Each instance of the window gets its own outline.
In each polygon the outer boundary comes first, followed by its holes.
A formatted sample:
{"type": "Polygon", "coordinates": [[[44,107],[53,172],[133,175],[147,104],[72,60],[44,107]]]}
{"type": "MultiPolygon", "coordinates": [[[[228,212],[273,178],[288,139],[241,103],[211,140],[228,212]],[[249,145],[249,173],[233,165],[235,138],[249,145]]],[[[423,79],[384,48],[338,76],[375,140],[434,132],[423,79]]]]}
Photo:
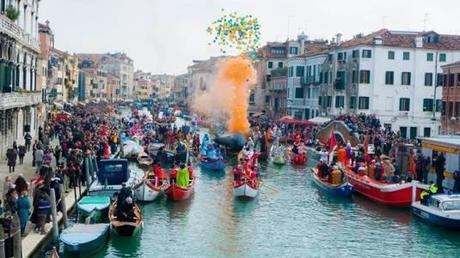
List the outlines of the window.
{"type": "Polygon", "coordinates": [[[322,104],[322,96],[319,96],[318,101],[318,106],[320,106],[321,108],[322,104]]]}
{"type": "Polygon", "coordinates": [[[331,96],[327,96],[327,100],[326,105],[327,107],[331,107],[332,97],[331,96]]]}
{"type": "Polygon", "coordinates": [[[271,69],[273,68],[273,63],[274,62],[270,61],[268,63],[268,68],[271,69]]]}
{"type": "Polygon", "coordinates": [[[439,56],[439,61],[442,62],[446,62],[446,54],[444,53],[440,53],[439,56]]]}
{"type": "Polygon", "coordinates": [[[394,83],[394,72],[392,71],[386,71],[385,76],[385,84],[388,85],[393,85],[394,83]]]}
{"type": "Polygon", "coordinates": [[[393,51],[388,51],[388,59],[390,60],[394,60],[395,58],[395,52],[393,51]]]}
{"type": "Polygon", "coordinates": [[[265,96],[265,103],[268,104],[270,103],[270,96],[265,96]]]}
{"type": "Polygon", "coordinates": [[[344,60],[346,60],[346,52],[339,52],[337,58],[339,61],[344,60]]]}
{"type": "Polygon", "coordinates": [[[345,88],[345,71],[337,71],[336,78],[335,88],[339,90],[345,88]]]}
{"type": "Polygon", "coordinates": [[[454,83],[455,79],[455,74],[451,73],[452,74],[448,74],[448,86],[451,87],[455,86],[455,81],[454,83]]]}
{"type": "Polygon", "coordinates": [[[425,84],[423,85],[428,86],[432,86],[433,80],[433,73],[425,73],[425,84]]]}
{"type": "Polygon", "coordinates": [[[365,84],[369,84],[370,82],[370,71],[368,70],[360,70],[360,83],[365,84]]]}
{"type": "Polygon", "coordinates": [[[358,106],[359,109],[363,109],[365,110],[369,109],[369,97],[359,97],[359,101],[358,106]]]}
{"type": "Polygon", "coordinates": [[[296,77],[300,77],[304,76],[304,72],[305,68],[304,66],[296,66],[296,77]]]}
{"type": "Polygon", "coordinates": [[[407,127],[400,127],[400,134],[403,139],[406,139],[407,137],[407,127]]]}
{"type": "Polygon", "coordinates": [[[356,107],[356,98],[355,96],[351,96],[350,98],[349,107],[351,109],[355,109],[356,107]]]}
{"type": "Polygon", "coordinates": [[[336,96],[335,101],[335,107],[338,108],[344,108],[344,96],[336,96]]]}
{"type": "Polygon", "coordinates": [[[353,70],[352,73],[352,83],[358,83],[358,72],[357,70],[353,70]]]}
{"type": "Polygon", "coordinates": [[[278,68],[283,68],[283,62],[278,62],[278,68]]]}
{"type": "Polygon", "coordinates": [[[425,127],[424,130],[423,136],[426,137],[431,137],[431,128],[429,127],[425,127]]]}
{"type": "Polygon", "coordinates": [[[403,52],[403,60],[410,60],[410,52],[403,52]]]}
{"type": "Polygon", "coordinates": [[[352,58],[359,58],[359,50],[353,50],[352,53],[352,58]]]}
{"type": "Polygon", "coordinates": [[[289,77],[293,77],[294,75],[293,71],[294,71],[292,66],[291,65],[288,69],[288,75],[289,77]]]}
{"type": "Polygon", "coordinates": [[[255,103],[255,96],[254,92],[251,92],[249,99],[249,103],[255,103]]]}
{"type": "Polygon", "coordinates": [[[433,99],[423,99],[423,111],[426,112],[432,112],[433,110],[433,99]]]}
{"type": "Polygon", "coordinates": [[[365,58],[371,58],[372,56],[372,51],[367,49],[363,49],[365,50],[362,50],[362,57],[365,58]]]}
{"type": "Polygon", "coordinates": [[[401,85],[411,85],[411,73],[409,72],[402,72],[401,81],[401,85]]]}
{"type": "Polygon", "coordinates": [[[437,86],[443,86],[441,85],[447,86],[443,83],[447,82],[447,79],[444,79],[444,74],[440,73],[438,73],[437,76],[437,86]]]}
{"type": "Polygon", "coordinates": [[[295,88],[295,98],[299,98],[300,99],[304,98],[304,88],[300,87],[301,88],[295,88]]]}
{"type": "Polygon", "coordinates": [[[324,72],[324,83],[327,84],[328,82],[329,75],[328,72],[324,72]]]}
{"type": "Polygon", "coordinates": [[[285,48],[283,47],[275,47],[271,49],[271,53],[275,55],[285,55],[285,48]]]}
{"type": "Polygon", "coordinates": [[[460,73],[457,73],[457,77],[456,86],[460,86],[460,73]]]}
{"type": "Polygon", "coordinates": [[[427,61],[431,61],[429,62],[433,61],[434,58],[433,53],[427,53],[427,61]]]}
{"type": "Polygon", "coordinates": [[[298,48],[296,47],[290,47],[289,50],[289,54],[293,55],[297,55],[298,53],[298,48]]]}
{"type": "Polygon", "coordinates": [[[410,99],[408,98],[400,98],[399,109],[401,111],[409,111],[410,107],[410,99]]]}

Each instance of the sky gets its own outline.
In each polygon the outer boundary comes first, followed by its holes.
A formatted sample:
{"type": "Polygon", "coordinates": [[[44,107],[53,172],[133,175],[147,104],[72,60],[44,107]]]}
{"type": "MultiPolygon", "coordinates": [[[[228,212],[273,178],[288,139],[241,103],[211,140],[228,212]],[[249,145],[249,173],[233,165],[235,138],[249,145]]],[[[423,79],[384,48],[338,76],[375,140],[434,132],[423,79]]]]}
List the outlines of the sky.
{"type": "Polygon", "coordinates": [[[236,11],[240,14],[250,14],[257,17],[261,26],[261,42],[274,41],[283,41],[289,38],[295,38],[300,32],[304,32],[312,39],[330,39],[338,33],[342,33],[345,40],[359,33],[367,34],[383,28],[394,30],[432,30],[446,34],[460,34],[460,24],[458,20],[458,10],[460,10],[460,1],[455,0],[319,0],[169,0],[40,0],[40,22],[48,20],[55,35],[55,48],[72,53],[90,53],[125,52],[134,60],[135,69],[140,69],[146,72],[176,74],[185,73],[187,68],[193,61],[221,55],[217,47],[208,45],[212,37],[205,31],[211,23],[223,14],[222,9],[226,12],[236,11]]]}

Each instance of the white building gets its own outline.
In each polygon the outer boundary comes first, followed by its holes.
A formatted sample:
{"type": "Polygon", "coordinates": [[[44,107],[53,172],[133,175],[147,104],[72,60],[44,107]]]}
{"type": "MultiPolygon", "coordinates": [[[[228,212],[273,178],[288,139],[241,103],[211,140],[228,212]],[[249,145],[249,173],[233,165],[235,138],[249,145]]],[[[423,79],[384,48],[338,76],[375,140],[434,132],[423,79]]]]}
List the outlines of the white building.
{"type": "Polygon", "coordinates": [[[37,88],[36,80],[37,76],[37,69],[40,50],[38,36],[38,24],[39,0],[1,0],[0,3],[0,71],[0,156],[4,157],[6,149],[12,146],[13,141],[23,144],[25,131],[30,131],[33,137],[37,136],[38,129],[43,118],[42,113],[43,108],[42,103],[42,95],[37,88]]]}
{"type": "Polygon", "coordinates": [[[359,34],[350,40],[342,42],[337,38],[337,45],[329,54],[323,70],[321,91],[319,99],[321,106],[320,110],[329,115],[338,115],[344,113],[355,113],[376,114],[384,126],[400,132],[405,137],[415,138],[419,136],[431,136],[439,133],[440,121],[440,112],[441,88],[437,88],[435,93],[435,80],[436,74],[442,74],[441,65],[460,60],[460,36],[442,35],[432,32],[404,32],[383,29],[365,36],[359,34]],[[437,102],[438,108],[434,111],[437,102]]]}

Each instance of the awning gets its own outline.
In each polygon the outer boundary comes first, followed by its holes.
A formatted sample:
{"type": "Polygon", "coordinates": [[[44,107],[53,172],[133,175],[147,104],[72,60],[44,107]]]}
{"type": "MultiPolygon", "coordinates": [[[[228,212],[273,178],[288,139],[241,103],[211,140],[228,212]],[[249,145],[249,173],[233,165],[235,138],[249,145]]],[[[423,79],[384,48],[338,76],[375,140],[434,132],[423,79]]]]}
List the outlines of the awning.
{"type": "Polygon", "coordinates": [[[325,117],[317,117],[307,120],[318,125],[321,125],[330,121],[331,121],[331,118],[325,117]]]}
{"type": "Polygon", "coordinates": [[[299,120],[291,118],[287,116],[278,120],[278,122],[284,123],[286,124],[290,124],[302,126],[314,126],[317,125],[307,120],[299,120]]]}

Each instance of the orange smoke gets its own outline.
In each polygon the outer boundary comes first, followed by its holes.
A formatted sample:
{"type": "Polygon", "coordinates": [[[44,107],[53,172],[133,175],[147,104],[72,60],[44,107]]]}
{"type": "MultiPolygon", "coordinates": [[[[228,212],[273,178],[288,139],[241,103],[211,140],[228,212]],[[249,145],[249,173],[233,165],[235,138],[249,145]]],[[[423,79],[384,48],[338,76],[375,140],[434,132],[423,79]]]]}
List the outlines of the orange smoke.
{"type": "Polygon", "coordinates": [[[229,112],[230,118],[227,125],[228,131],[231,133],[240,133],[246,135],[249,133],[250,124],[247,118],[248,112],[248,105],[250,86],[255,80],[256,76],[256,72],[252,66],[250,61],[241,57],[234,57],[226,60],[222,62],[219,68],[219,78],[223,84],[228,84],[232,89],[232,94],[229,105],[229,112]]]}

